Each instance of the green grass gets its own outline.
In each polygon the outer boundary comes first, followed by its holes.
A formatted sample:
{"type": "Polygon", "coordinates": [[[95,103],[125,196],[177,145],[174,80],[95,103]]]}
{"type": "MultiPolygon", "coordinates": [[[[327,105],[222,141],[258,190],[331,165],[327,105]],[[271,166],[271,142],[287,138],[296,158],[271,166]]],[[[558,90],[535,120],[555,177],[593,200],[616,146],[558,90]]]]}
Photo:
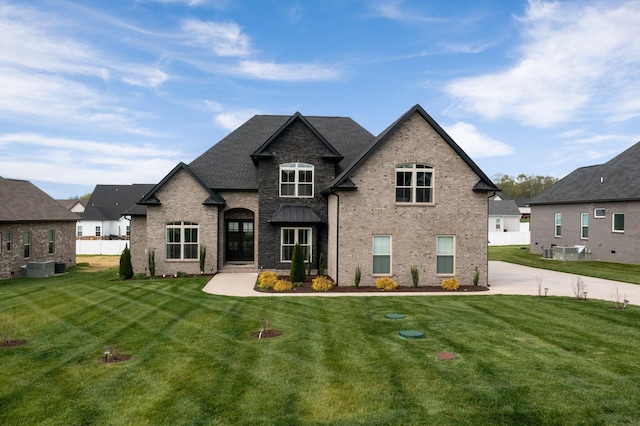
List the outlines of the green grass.
{"type": "Polygon", "coordinates": [[[524,424],[637,424],[640,420],[637,403],[640,398],[640,367],[638,356],[640,309],[632,305],[625,310],[614,310],[611,303],[596,300],[578,301],[572,298],[507,296],[230,298],[201,293],[205,278],[119,281],[115,270],[99,273],[80,272],[81,267],[64,276],[47,279],[25,279],[0,282],[0,323],[7,313],[17,312],[16,338],[29,341],[26,346],[0,349],[0,424],[134,425],[328,425],[450,424],[475,425],[524,424]],[[126,362],[107,364],[99,362],[104,345],[116,345],[133,359],[126,362]],[[251,337],[266,315],[283,336],[259,341],[251,337]],[[426,339],[400,340],[398,330],[415,329],[425,332],[426,339]],[[453,361],[439,361],[434,354],[450,350],[460,357],[453,361]],[[403,320],[387,320],[383,315],[393,312],[407,314],[403,320]]]}
{"type": "Polygon", "coordinates": [[[503,261],[537,268],[569,273],[636,284],[640,284],[640,265],[595,261],[573,261],[567,262],[557,261],[550,259],[543,259],[540,254],[534,254],[530,253],[529,246],[489,246],[489,260],[498,261],[503,261]]]}

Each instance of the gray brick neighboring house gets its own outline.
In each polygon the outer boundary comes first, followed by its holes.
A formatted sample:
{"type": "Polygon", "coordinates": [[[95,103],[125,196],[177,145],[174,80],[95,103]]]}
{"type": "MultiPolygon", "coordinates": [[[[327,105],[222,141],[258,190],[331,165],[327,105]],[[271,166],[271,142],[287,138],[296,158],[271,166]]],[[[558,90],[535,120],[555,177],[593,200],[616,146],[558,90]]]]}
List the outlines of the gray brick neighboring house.
{"type": "Polygon", "coordinates": [[[481,286],[487,283],[487,245],[488,195],[499,190],[462,150],[420,106],[416,105],[376,138],[348,117],[306,117],[299,113],[289,116],[256,115],[189,164],[180,163],[142,199],[137,207],[126,212],[131,216],[131,249],[135,272],[148,271],[147,253],[154,249],[156,274],[198,273],[201,248],[206,245],[205,273],[234,268],[289,270],[293,244],[300,243],[315,270],[321,257],[326,259],[327,273],[341,285],[352,285],[356,267],[362,270],[362,285],[373,285],[378,276],[392,276],[401,285],[411,285],[411,266],[421,269],[421,285],[438,285],[444,277],[456,276],[464,284],[471,284],[477,269],[481,286]]]}
{"type": "Polygon", "coordinates": [[[28,181],[0,178],[0,279],[20,277],[21,267],[26,265],[31,261],[51,261],[64,263],[68,266],[74,265],[76,261],[75,226],[79,216],[69,210],[28,181]]]}
{"type": "Polygon", "coordinates": [[[640,141],[606,163],[577,169],[531,200],[531,252],[541,254],[544,248],[555,246],[586,246],[587,259],[626,263],[640,263],[640,141]]]}

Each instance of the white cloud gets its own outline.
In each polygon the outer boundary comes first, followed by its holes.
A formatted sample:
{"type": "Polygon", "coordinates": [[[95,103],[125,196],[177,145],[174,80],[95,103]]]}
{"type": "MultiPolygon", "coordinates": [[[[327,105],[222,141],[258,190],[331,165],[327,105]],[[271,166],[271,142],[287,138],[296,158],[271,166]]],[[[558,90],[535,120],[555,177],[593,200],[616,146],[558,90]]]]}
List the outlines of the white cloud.
{"type": "Polygon", "coordinates": [[[250,40],[248,36],[242,32],[241,28],[235,22],[218,23],[193,19],[189,19],[182,22],[182,30],[188,38],[187,42],[191,44],[195,44],[204,46],[212,50],[216,55],[228,57],[243,57],[247,56],[251,53],[250,40]]]}
{"type": "Polygon", "coordinates": [[[337,70],[315,64],[295,63],[283,64],[271,62],[264,62],[249,60],[240,61],[236,69],[237,72],[246,77],[264,80],[291,81],[319,81],[334,80],[340,77],[341,73],[337,70]]]}
{"type": "Polygon", "coordinates": [[[432,22],[440,22],[445,20],[441,18],[437,18],[425,15],[419,10],[406,7],[401,0],[385,0],[373,3],[371,6],[376,17],[381,17],[387,19],[408,22],[415,22],[419,23],[432,22]]]}
{"type": "Polygon", "coordinates": [[[242,110],[244,111],[227,112],[216,114],[214,120],[217,124],[228,130],[234,130],[244,123],[259,112],[255,110],[242,110]]]}
{"type": "Polygon", "coordinates": [[[520,19],[524,41],[519,50],[519,58],[511,67],[499,72],[454,80],[446,88],[448,93],[458,99],[461,108],[493,119],[511,117],[526,125],[544,127],[582,119],[587,112],[597,110],[622,119],[640,114],[640,89],[634,89],[630,95],[628,87],[640,87],[640,75],[636,72],[640,62],[640,2],[552,2],[530,0],[525,17],[520,19]]]}
{"type": "Polygon", "coordinates": [[[446,131],[467,154],[472,158],[482,158],[509,155],[513,153],[513,148],[506,144],[479,132],[476,127],[471,124],[462,122],[458,122],[450,126],[446,126],[446,131]]]}

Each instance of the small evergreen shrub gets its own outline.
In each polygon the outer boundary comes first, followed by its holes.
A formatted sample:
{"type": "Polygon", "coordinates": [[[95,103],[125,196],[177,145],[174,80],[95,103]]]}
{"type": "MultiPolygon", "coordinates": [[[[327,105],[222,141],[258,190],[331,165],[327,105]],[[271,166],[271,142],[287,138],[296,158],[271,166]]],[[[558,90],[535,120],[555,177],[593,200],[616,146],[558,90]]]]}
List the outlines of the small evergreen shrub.
{"type": "Polygon", "coordinates": [[[125,279],[127,280],[132,278],[134,274],[133,269],[130,250],[126,244],[125,247],[120,257],[119,270],[119,275],[121,279],[125,279]]]}
{"type": "Polygon", "coordinates": [[[148,250],[148,263],[149,273],[151,277],[155,276],[155,249],[151,248],[149,249],[148,250]]]}
{"type": "Polygon", "coordinates": [[[411,269],[412,280],[414,287],[418,287],[419,281],[419,270],[417,266],[412,266],[411,269]]]}
{"type": "Polygon", "coordinates": [[[201,273],[204,273],[205,269],[206,255],[206,246],[201,244],[199,252],[199,264],[201,273]]]}
{"type": "Polygon", "coordinates": [[[478,286],[479,280],[479,272],[477,266],[475,269],[475,272],[473,280],[473,284],[474,286],[478,286]]]}
{"type": "Polygon", "coordinates": [[[328,278],[323,276],[319,276],[315,278],[314,278],[312,282],[312,289],[316,291],[327,291],[333,288],[333,282],[328,278]]]}
{"type": "Polygon", "coordinates": [[[355,287],[359,287],[359,286],[361,279],[361,270],[359,266],[357,266],[355,271],[355,275],[354,280],[355,287]]]}
{"type": "Polygon", "coordinates": [[[279,280],[274,284],[273,289],[276,291],[291,291],[292,289],[292,284],[290,281],[286,280],[279,280]]]}
{"type": "Polygon", "coordinates": [[[258,276],[257,283],[258,287],[263,290],[268,289],[272,289],[278,280],[277,274],[273,271],[264,271],[258,276]]]}
{"type": "Polygon", "coordinates": [[[381,277],[383,278],[379,278],[376,282],[376,287],[385,291],[391,291],[396,289],[398,285],[397,284],[394,280],[389,277],[381,277]]]}
{"type": "Polygon", "coordinates": [[[326,267],[326,258],[324,253],[320,253],[318,269],[318,275],[320,276],[324,275],[326,267]]]}
{"type": "Polygon", "coordinates": [[[443,289],[448,290],[457,290],[459,287],[459,283],[457,279],[458,278],[453,277],[442,280],[441,284],[443,289]]]}
{"type": "Polygon", "coordinates": [[[292,262],[291,266],[290,275],[291,282],[298,283],[305,282],[306,278],[306,274],[304,262],[304,252],[301,245],[297,242],[294,246],[292,254],[292,262]]]}

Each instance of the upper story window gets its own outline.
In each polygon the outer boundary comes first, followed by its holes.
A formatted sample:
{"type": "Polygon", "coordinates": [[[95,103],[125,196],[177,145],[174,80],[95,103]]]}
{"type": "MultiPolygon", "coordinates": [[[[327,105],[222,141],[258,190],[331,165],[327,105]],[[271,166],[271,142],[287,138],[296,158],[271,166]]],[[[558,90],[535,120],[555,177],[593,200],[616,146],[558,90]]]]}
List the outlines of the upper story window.
{"type": "Polygon", "coordinates": [[[197,223],[187,222],[171,222],[166,224],[166,258],[175,260],[198,259],[199,255],[199,251],[198,234],[199,228],[197,223]]]}
{"type": "Polygon", "coordinates": [[[396,203],[433,203],[433,167],[421,164],[401,164],[396,167],[396,203]]]}
{"type": "Polygon", "coordinates": [[[280,165],[280,197],[288,197],[311,198],[314,194],[314,175],[314,165],[303,163],[288,163],[280,165]]]}
{"type": "Polygon", "coordinates": [[[594,211],[594,218],[605,218],[605,216],[606,210],[603,208],[595,208],[594,211]]]}
{"type": "Polygon", "coordinates": [[[612,232],[616,232],[623,233],[625,229],[624,217],[624,213],[613,213],[612,216],[612,232]]]}
{"type": "Polygon", "coordinates": [[[83,230],[82,225],[77,225],[76,236],[81,237],[83,236],[83,230]]]}

